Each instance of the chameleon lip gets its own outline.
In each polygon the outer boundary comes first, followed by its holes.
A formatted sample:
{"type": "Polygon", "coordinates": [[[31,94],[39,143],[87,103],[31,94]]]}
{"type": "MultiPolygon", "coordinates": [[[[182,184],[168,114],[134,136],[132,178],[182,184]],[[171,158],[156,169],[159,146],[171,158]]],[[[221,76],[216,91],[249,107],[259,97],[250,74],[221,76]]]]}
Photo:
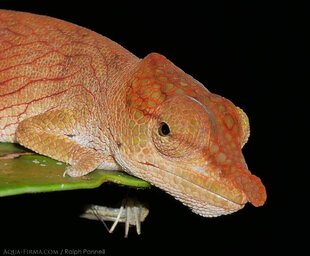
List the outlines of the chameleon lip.
{"type": "Polygon", "coordinates": [[[167,184],[161,185],[163,184],[157,185],[176,198],[191,209],[194,212],[204,217],[217,217],[217,216],[230,214],[239,210],[243,208],[246,201],[243,203],[237,203],[221,194],[209,190],[203,187],[198,184],[192,182],[186,178],[182,176],[175,174],[163,169],[159,169],[162,171],[170,174],[175,176],[173,178],[163,179],[164,180],[168,180],[167,184]],[[174,181],[178,180],[178,182],[174,181]]]}
{"type": "MultiPolygon", "coordinates": [[[[175,177],[180,180],[177,182],[175,182],[176,186],[179,186],[181,183],[186,192],[186,189],[191,189],[195,190],[195,188],[202,192],[204,194],[210,194],[218,198],[216,199],[228,202],[233,205],[237,208],[243,207],[247,200],[246,200],[244,195],[239,191],[240,195],[237,195],[236,200],[233,200],[233,198],[229,198],[223,195],[224,193],[218,193],[214,191],[210,190],[209,190],[205,187],[199,184],[192,181],[188,178],[186,177],[191,177],[190,173],[195,173],[194,170],[183,168],[184,171],[181,173],[189,173],[189,175],[183,175],[172,172],[164,168],[159,167],[152,163],[148,162],[141,162],[139,161],[138,163],[148,166],[154,167],[167,174],[173,175],[175,177]]],[[[201,177],[200,175],[201,179],[205,179],[207,178],[211,179],[211,177],[207,175],[207,173],[201,177]]],[[[174,182],[171,182],[171,179],[167,179],[169,180],[169,185],[172,186],[174,182]]],[[[214,182],[216,187],[218,180],[213,179],[215,180],[210,182],[214,182]]],[[[236,191],[238,190],[234,188],[236,191]]],[[[179,166],[178,169],[180,169],[179,166]]]]}
{"type": "MultiPolygon", "coordinates": [[[[243,202],[242,201],[239,203],[235,201],[237,200],[233,200],[229,198],[224,196],[223,193],[218,193],[214,191],[210,190],[209,190],[205,187],[202,186],[183,177],[179,175],[173,174],[179,177],[181,179],[187,182],[192,186],[196,186],[205,191],[208,193],[215,195],[217,197],[222,200],[227,201],[233,204],[240,206],[245,204],[246,202],[247,201],[243,202]]],[[[216,179],[214,182],[218,182],[216,179]]]]}

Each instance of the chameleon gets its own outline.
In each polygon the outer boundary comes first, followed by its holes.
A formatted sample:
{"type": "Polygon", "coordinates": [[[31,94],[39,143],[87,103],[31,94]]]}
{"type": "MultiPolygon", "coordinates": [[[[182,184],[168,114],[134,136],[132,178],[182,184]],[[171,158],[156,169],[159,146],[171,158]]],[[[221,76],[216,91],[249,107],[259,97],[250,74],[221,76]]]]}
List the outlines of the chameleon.
{"type": "Polygon", "coordinates": [[[74,177],[84,176],[96,169],[122,170],[132,175],[145,180],[168,193],[188,207],[195,213],[205,217],[213,217],[229,214],[242,209],[247,202],[257,207],[263,205],[267,199],[266,190],[260,179],[249,171],[241,150],[250,135],[249,120],[244,111],[222,96],[212,93],[201,83],[183,71],[161,54],[152,53],[141,59],[111,40],[90,30],[68,22],[46,16],[7,10],[0,10],[0,142],[18,143],[35,152],[69,164],[63,175],[74,177]]]}

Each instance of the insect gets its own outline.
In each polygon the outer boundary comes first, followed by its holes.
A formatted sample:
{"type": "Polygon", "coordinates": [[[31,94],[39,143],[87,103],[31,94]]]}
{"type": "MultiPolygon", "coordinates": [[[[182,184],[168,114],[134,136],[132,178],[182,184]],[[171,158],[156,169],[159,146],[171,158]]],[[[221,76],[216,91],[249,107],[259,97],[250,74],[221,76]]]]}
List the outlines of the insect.
{"type": "Polygon", "coordinates": [[[129,227],[135,225],[137,234],[140,235],[141,233],[141,224],[147,216],[149,212],[148,208],[144,205],[135,199],[131,198],[127,198],[122,201],[120,208],[115,208],[103,206],[95,205],[88,205],[84,213],[80,215],[80,217],[93,220],[97,220],[101,221],[109,232],[112,233],[116,227],[119,222],[125,223],[125,237],[128,237],[129,227]],[[115,223],[109,229],[104,221],[112,221],[115,223]]]}

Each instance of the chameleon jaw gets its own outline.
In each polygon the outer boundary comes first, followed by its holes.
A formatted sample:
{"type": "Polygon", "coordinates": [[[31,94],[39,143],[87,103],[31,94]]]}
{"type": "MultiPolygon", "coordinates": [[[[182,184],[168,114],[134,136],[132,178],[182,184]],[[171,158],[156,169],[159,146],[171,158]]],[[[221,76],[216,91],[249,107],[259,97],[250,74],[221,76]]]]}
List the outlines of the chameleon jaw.
{"type": "Polygon", "coordinates": [[[242,209],[247,201],[244,193],[233,186],[229,181],[225,182],[212,177],[198,174],[195,172],[183,168],[176,172],[172,172],[148,162],[138,162],[142,168],[134,168],[130,170],[132,174],[148,181],[153,185],[162,189],[190,208],[195,213],[205,217],[215,217],[230,214],[239,210],[242,209]]]}
{"type": "MultiPolygon", "coordinates": [[[[218,197],[218,201],[222,200],[224,202],[228,205],[230,205],[230,208],[224,208],[213,205],[203,201],[191,200],[192,199],[186,197],[180,198],[176,196],[177,199],[187,206],[195,213],[204,217],[218,217],[218,216],[231,214],[237,211],[242,209],[244,206],[244,204],[237,204],[233,202],[228,200],[225,198],[218,195],[215,195],[218,197]]],[[[210,194],[213,192],[209,192],[210,194]]]]}
{"type": "MultiPolygon", "coordinates": [[[[247,202],[243,193],[240,192],[239,199],[236,200],[240,202],[233,201],[231,197],[218,192],[220,186],[217,182],[210,180],[213,178],[206,179],[205,184],[211,184],[211,188],[207,189],[200,184],[194,183],[185,178],[181,176],[175,176],[170,183],[166,184],[161,188],[163,189],[187,206],[195,213],[200,215],[204,217],[216,217],[233,213],[243,208],[245,203],[247,202]]],[[[153,185],[158,186],[158,183],[153,185]]]]}

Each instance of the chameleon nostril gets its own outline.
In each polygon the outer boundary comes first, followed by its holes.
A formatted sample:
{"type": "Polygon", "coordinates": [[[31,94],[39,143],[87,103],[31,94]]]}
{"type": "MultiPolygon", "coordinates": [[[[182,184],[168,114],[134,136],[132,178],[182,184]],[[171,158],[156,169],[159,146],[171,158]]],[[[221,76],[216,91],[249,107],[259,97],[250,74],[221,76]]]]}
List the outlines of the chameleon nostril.
{"type": "Polygon", "coordinates": [[[160,136],[165,136],[169,135],[170,131],[170,129],[168,125],[164,122],[162,122],[159,127],[158,130],[160,136]]]}

